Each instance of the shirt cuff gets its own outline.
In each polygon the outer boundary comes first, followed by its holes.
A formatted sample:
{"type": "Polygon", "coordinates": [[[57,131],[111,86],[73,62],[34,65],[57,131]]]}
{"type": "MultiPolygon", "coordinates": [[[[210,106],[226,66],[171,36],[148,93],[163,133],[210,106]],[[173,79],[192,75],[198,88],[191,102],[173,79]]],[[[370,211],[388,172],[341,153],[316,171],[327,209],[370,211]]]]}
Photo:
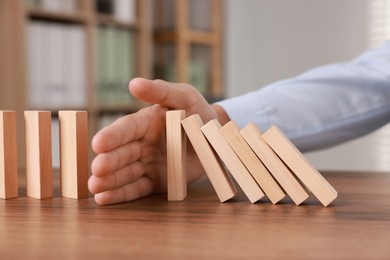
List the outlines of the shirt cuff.
{"type": "Polygon", "coordinates": [[[270,126],[270,122],[267,109],[261,101],[255,97],[255,92],[251,92],[241,96],[228,99],[220,101],[216,103],[224,109],[230,119],[236,122],[241,129],[250,123],[255,123],[259,127],[261,131],[267,130],[270,126]]]}

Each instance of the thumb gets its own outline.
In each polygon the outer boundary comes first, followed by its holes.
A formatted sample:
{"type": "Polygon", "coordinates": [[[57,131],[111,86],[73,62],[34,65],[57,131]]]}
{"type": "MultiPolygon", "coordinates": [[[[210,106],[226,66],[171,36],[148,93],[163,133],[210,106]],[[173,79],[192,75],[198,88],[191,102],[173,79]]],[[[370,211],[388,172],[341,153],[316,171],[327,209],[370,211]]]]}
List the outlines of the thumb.
{"type": "Polygon", "coordinates": [[[187,111],[187,116],[195,113],[199,113],[203,120],[209,120],[216,117],[214,111],[199,91],[191,85],[183,83],[173,83],[161,80],[150,80],[142,78],[135,78],[129,82],[129,90],[133,96],[142,101],[153,104],[159,104],[171,109],[182,109],[187,111]]]}
{"type": "Polygon", "coordinates": [[[136,78],[131,80],[129,84],[129,89],[132,95],[138,99],[145,102],[153,104],[159,104],[167,107],[173,109],[185,109],[191,107],[195,103],[201,102],[204,98],[196,89],[188,84],[180,83],[173,83],[161,80],[150,80],[142,78],[136,78]]]}

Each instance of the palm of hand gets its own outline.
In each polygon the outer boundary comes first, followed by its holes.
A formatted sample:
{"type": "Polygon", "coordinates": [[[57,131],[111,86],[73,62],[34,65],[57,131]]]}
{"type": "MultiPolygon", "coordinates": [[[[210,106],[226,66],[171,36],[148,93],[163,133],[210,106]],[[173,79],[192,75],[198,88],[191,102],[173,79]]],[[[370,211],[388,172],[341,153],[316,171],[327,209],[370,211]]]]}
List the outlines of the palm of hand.
{"type": "MultiPolygon", "coordinates": [[[[92,148],[97,154],[91,165],[92,175],[89,180],[88,185],[90,190],[95,196],[95,201],[100,205],[117,203],[134,200],[155,193],[165,192],[167,187],[166,160],[165,114],[168,108],[185,109],[188,116],[198,112],[205,121],[216,117],[216,113],[200,94],[191,86],[180,84],[174,84],[161,81],[150,81],[142,79],[132,80],[133,94],[143,101],[162,105],[155,105],[142,109],[136,113],[128,115],[119,119],[96,134],[92,142],[92,148]]],[[[203,170],[197,157],[189,145],[187,155],[187,178],[189,184],[203,175],[203,170]]]]}

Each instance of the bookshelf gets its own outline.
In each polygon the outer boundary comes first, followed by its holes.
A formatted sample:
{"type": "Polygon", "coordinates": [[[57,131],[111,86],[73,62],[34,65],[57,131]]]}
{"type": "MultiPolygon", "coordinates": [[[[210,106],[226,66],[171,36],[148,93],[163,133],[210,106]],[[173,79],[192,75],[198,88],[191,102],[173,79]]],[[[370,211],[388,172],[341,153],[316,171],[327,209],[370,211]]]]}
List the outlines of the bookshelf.
{"type": "MultiPolygon", "coordinates": [[[[59,110],[87,110],[89,114],[90,138],[103,126],[121,115],[136,111],[146,105],[131,98],[127,90],[128,81],[133,77],[160,78],[155,72],[155,67],[164,66],[164,70],[174,74],[166,80],[192,83],[202,82],[203,93],[210,101],[221,98],[223,94],[222,82],[221,34],[222,0],[0,0],[0,89],[0,110],[17,110],[18,138],[18,150],[24,151],[24,121],[23,110],[52,110],[53,120],[57,119],[59,110]],[[207,21],[208,25],[197,28],[194,14],[202,13],[201,21],[207,21]],[[166,11],[173,7],[174,21],[170,22],[166,11]],[[207,59],[199,64],[191,62],[199,56],[207,59]],[[166,53],[166,46],[172,46],[173,57],[166,53]],[[116,9],[114,5],[106,6],[108,2],[121,4],[122,8],[116,9]],[[192,81],[192,73],[200,76],[200,81],[192,81]],[[63,46],[66,51],[56,51],[53,46],[63,46]],[[159,8],[166,10],[161,14],[153,12],[159,8]],[[108,88],[116,89],[108,94],[103,92],[108,88]],[[78,62],[66,63],[70,59],[78,62]],[[105,58],[98,54],[105,53],[105,58]],[[58,60],[65,60],[63,65],[58,60]],[[53,40],[52,46],[47,44],[53,40]]],[[[21,168],[25,163],[24,153],[19,152],[18,161],[21,168]]],[[[53,125],[52,132],[57,131],[59,125],[53,125]]]]}
{"type": "MultiPolygon", "coordinates": [[[[112,4],[120,3],[119,14],[115,11],[104,13],[97,9],[100,2],[111,2],[96,0],[27,0],[2,0],[0,4],[0,39],[2,43],[0,47],[0,73],[1,91],[0,100],[1,110],[10,109],[18,111],[18,150],[24,151],[24,122],[23,111],[31,109],[47,110],[52,111],[54,121],[57,117],[58,110],[87,110],[89,114],[90,138],[94,135],[100,126],[100,118],[107,114],[127,113],[136,111],[144,105],[128,97],[118,102],[102,102],[98,98],[99,94],[98,69],[96,65],[99,59],[97,52],[99,42],[97,38],[98,28],[103,28],[110,34],[121,39],[127,38],[128,47],[115,45],[111,47],[133,53],[127,53],[128,60],[124,61],[124,54],[118,64],[127,66],[131,73],[124,75],[125,71],[121,71],[122,75],[117,75],[116,68],[105,68],[111,70],[110,78],[121,77],[119,84],[117,79],[111,86],[120,85],[120,97],[125,92],[129,95],[127,89],[128,81],[134,76],[151,77],[151,62],[152,30],[150,23],[151,0],[112,0],[112,4]],[[131,12],[130,17],[126,17],[122,10],[131,12]],[[72,63],[66,62],[70,59],[72,63]]],[[[19,153],[19,166],[23,167],[25,162],[24,153],[19,153]]],[[[107,51],[107,56],[113,55],[119,56],[118,52],[107,51]]],[[[108,39],[111,43],[122,42],[115,39],[108,39]]]]}
{"type": "Polygon", "coordinates": [[[155,72],[157,76],[170,81],[188,82],[192,84],[196,87],[211,101],[217,100],[223,98],[222,67],[222,25],[223,5],[221,0],[155,0],[154,13],[155,20],[154,23],[155,30],[154,34],[155,60],[156,68],[155,72]],[[165,71],[160,70],[164,67],[165,71]]]}

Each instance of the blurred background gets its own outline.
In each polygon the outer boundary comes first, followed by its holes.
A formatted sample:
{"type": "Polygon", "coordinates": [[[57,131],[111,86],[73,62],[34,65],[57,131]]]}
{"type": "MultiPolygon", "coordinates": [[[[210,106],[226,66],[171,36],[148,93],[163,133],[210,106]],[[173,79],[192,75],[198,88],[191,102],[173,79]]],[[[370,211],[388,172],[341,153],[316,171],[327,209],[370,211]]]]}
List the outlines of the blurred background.
{"type": "MultiPolygon", "coordinates": [[[[58,151],[58,110],[73,109],[89,110],[90,136],[120,116],[136,111],[145,105],[132,98],[127,89],[127,84],[131,78],[138,76],[191,83],[201,91],[210,102],[238,95],[263,87],[272,82],[295,76],[311,68],[331,63],[347,61],[368,49],[378,46],[390,36],[390,0],[332,0],[322,1],[300,0],[289,1],[275,0],[95,0],[0,0],[0,110],[11,109],[18,111],[18,126],[23,126],[23,111],[28,109],[51,110],[53,117],[53,151],[58,151]]],[[[367,170],[390,171],[390,129],[386,126],[372,134],[327,150],[306,153],[307,158],[319,169],[342,170],[367,170]]],[[[23,152],[23,127],[18,127],[19,150],[23,152]]],[[[58,154],[53,154],[53,166],[59,166],[58,154]]],[[[24,161],[22,154],[19,162],[22,166],[24,161]]]]}
{"type": "MultiPolygon", "coordinates": [[[[234,96],[266,85],[272,82],[294,76],[314,67],[331,63],[349,61],[364,51],[382,44],[385,40],[390,38],[390,0],[334,0],[320,1],[300,0],[290,1],[276,0],[272,1],[260,0],[251,0],[235,1],[226,1],[225,26],[225,84],[227,96],[234,96]]],[[[324,151],[317,151],[306,154],[307,158],[319,169],[356,170],[371,170],[390,171],[390,128],[386,126],[370,135],[324,151]]]]}

